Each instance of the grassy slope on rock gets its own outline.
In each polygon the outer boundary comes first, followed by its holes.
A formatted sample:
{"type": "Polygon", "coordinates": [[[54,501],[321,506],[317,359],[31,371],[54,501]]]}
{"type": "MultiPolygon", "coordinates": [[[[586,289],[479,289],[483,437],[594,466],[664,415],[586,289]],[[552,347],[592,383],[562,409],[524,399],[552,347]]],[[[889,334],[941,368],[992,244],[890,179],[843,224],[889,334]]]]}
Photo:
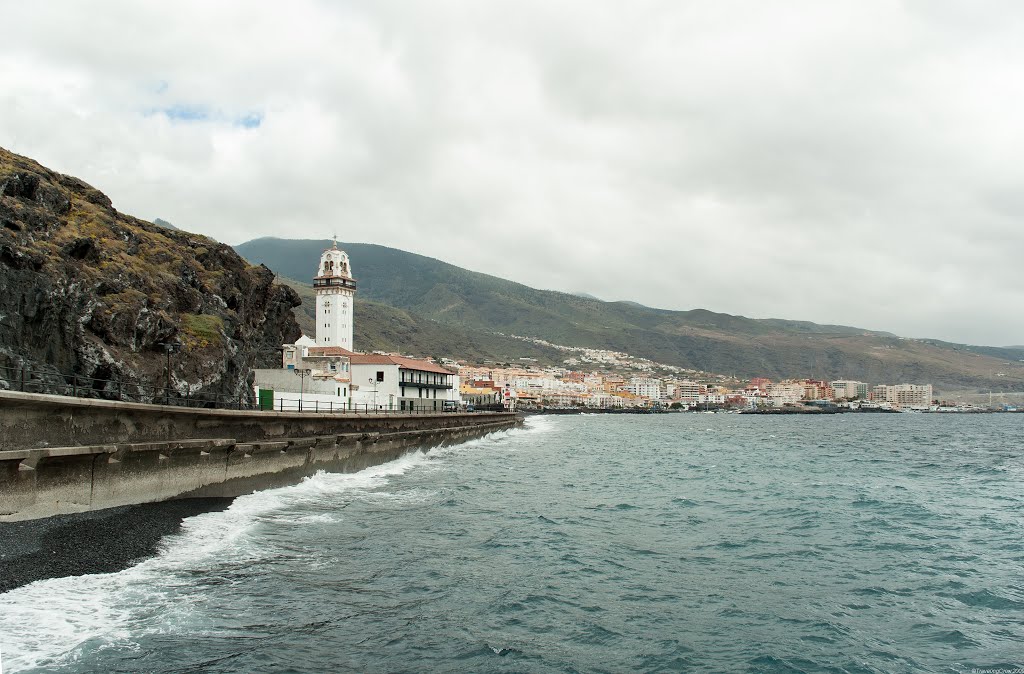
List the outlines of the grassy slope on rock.
{"type": "Polygon", "coordinates": [[[78,179],[52,171],[27,158],[0,149],[0,278],[5,285],[0,310],[7,317],[0,327],[0,355],[6,363],[50,367],[61,373],[162,382],[166,360],[161,343],[178,340],[184,347],[171,361],[179,385],[234,395],[250,391],[245,381],[250,367],[276,361],[272,346],[298,333],[290,309],[298,300],[289,289],[273,285],[273,273],[244,261],[229,247],[203,236],[168,229],[115,211],[107,196],[78,179]]]}

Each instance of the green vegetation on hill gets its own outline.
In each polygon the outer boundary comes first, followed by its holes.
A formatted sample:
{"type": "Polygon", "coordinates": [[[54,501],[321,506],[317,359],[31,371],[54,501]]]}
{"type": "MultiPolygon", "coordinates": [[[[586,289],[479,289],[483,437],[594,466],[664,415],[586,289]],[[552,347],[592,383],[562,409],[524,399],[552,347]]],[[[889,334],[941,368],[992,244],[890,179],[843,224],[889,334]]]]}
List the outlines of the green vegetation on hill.
{"type": "MultiPolygon", "coordinates": [[[[409,355],[441,357],[456,359],[466,358],[475,361],[516,362],[521,358],[532,358],[543,364],[559,364],[566,356],[563,352],[552,348],[483,331],[445,325],[384,304],[360,299],[355,305],[354,341],[357,349],[369,351],[378,350],[403,353],[409,355]]],[[[295,310],[297,320],[304,333],[311,336],[315,335],[315,297],[310,284],[279,276],[277,282],[292,287],[303,301],[295,310]]]]}
{"type": "Polygon", "coordinates": [[[143,396],[144,386],[168,382],[182,394],[252,397],[251,368],[280,361],[275,348],[298,335],[291,309],[300,301],[289,289],[273,285],[273,275],[268,269],[248,264],[234,250],[209,238],[159,226],[118,212],[104,194],[78,179],[52,171],[31,160],[0,148],[0,311],[0,366],[19,370],[24,367],[46,376],[48,390],[60,391],[62,375],[87,376],[102,380],[93,388],[116,387],[119,392],[143,396]],[[167,344],[181,345],[170,359],[165,348],[167,344]]]}
{"type": "MultiPolygon", "coordinates": [[[[411,320],[430,320],[444,327],[441,336],[466,330],[536,337],[558,344],[622,351],[671,365],[740,376],[848,378],[874,382],[930,382],[938,386],[1024,388],[1024,351],[945,344],[929,340],[900,339],[894,335],[848,327],[778,319],[758,320],[703,310],[675,311],[655,309],[629,302],[607,302],[571,294],[540,290],[396,249],[370,244],[342,243],[352,260],[361,303],[374,302],[404,311],[411,320]]],[[[235,250],[254,263],[263,263],[284,277],[310,279],[322,250],[330,245],[329,241],[262,238],[239,245],[235,250]]],[[[375,331],[364,334],[371,342],[379,338],[375,331]]]]}

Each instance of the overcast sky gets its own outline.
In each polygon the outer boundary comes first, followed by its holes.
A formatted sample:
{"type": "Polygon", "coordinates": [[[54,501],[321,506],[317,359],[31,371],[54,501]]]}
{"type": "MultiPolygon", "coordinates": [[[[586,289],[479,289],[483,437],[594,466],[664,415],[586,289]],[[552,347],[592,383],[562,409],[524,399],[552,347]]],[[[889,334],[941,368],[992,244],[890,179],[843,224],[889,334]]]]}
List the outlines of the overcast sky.
{"type": "Polygon", "coordinates": [[[502,1],[356,2],[4,2],[0,48],[0,145],[91,183],[109,195],[119,210],[147,219],[162,218],[233,245],[262,235],[370,242],[409,250],[527,284],[674,309],[702,308],[748,316],[802,319],[975,343],[1024,345],[1024,2],[855,1],[502,1]]]}

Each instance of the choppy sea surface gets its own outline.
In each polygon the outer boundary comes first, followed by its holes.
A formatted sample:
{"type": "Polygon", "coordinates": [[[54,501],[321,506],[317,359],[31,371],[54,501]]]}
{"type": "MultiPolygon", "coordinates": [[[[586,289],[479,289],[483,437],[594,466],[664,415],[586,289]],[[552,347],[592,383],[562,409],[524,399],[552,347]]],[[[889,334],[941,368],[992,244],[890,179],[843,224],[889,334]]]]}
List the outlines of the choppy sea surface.
{"type": "Polygon", "coordinates": [[[525,427],[455,446],[415,454],[354,474],[320,474],[298,485],[239,497],[229,509],[188,518],[181,533],[164,539],[160,554],[120,573],[40,581],[0,595],[0,651],[5,672],[624,672],[958,672],[1016,670],[1024,663],[1024,415],[843,415],[817,418],[680,414],[656,416],[532,417],[525,427]]]}

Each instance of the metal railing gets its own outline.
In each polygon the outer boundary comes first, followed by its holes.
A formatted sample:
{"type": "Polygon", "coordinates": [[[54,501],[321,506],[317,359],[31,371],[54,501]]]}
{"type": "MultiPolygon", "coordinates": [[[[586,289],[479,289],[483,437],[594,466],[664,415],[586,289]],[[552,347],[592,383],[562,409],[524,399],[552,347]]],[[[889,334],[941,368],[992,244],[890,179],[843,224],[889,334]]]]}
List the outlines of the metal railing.
{"type": "Polygon", "coordinates": [[[29,366],[17,367],[0,367],[1,389],[33,393],[140,403],[211,409],[252,410],[339,414],[431,414],[476,411],[503,411],[495,406],[471,406],[468,410],[462,406],[439,406],[437,410],[426,406],[406,409],[368,404],[336,404],[332,401],[302,400],[301,396],[297,398],[275,397],[272,409],[242,395],[236,397],[215,393],[193,393],[186,388],[185,394],[173,388],[155,386],[148,383],[124,378],[106,379],[74,374],[68,375],[52,369],[36,369],[29,366]]]}
{"type": "Polygon", "coordinates": [[[400,386],[408,388],[416,388],[416,387],[428,389],[452,389],[453,385],[449,383],[421,382],[402,379],[399,382],[400,386]]]}
{"type": "MultiPolygon", "coordinates": [[[[360,414],[432,414],[462,412],[467,412],[463,406],[447,407],[440,406],[436,408],[425,406],[403,408],[383,405],[377,405],[357,403],[334,403],[334,401],[306,400],[299,398],[286,398],[275,395],[273,403],[273,411],[284,412],[309,412],[335,414],[341,413],[360,414]]],[[[269,406],[258,407],[266,412],[272,410],[269,406]]],[[[468,411],[491,411],[478,409],[468,411]]]]}
{"type": "Polygon", "coordinates": [[[354,280],[346,279],[339,277],[321,277],[313,279],[313,288],[324,287],[340,287],[356,289],[356,283],[354,280]]]}

